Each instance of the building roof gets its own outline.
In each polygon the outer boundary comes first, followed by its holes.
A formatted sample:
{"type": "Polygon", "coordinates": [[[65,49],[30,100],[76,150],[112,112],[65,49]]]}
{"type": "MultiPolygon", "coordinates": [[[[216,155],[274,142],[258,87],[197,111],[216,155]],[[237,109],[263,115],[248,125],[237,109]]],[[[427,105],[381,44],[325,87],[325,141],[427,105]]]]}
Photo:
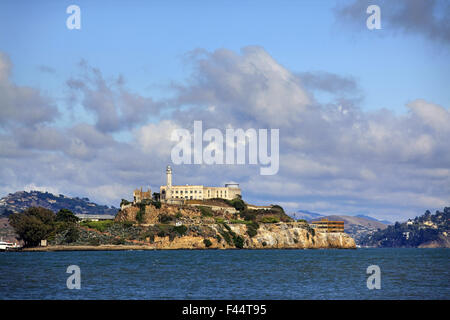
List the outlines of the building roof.
{"type": "Polygon", "coordinates": [[[80,219],[91,219],[108,220],[112,219],[111,220],[115,219],[115,217],[114,215],[98,214],[99,215],[91,214],[76,214],[76,216],[80,219]]]}

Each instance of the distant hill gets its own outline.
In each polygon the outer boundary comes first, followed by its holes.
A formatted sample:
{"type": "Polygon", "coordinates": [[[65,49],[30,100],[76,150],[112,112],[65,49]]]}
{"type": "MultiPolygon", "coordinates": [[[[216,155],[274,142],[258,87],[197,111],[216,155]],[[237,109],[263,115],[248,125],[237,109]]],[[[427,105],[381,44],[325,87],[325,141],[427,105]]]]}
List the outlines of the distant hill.
{"type": "Polygon", "coordinates": [[[299,219],[303,219],[308,221],[312,219],[317,219],[325,216],[319,213],[312,212],[305,210],[298,210],[297,212],[290,214],[290,216],[297,220],[299,219]]]}
{"type": "Polygon", "coordinates": [[[394,224],[390,221],[386,220],[381,220],[365,215],[359,214],[361,215],[357,215],[354,217],[358,217],[367,219],[377,221],[387,225],[394,224]]]}
{"type": "Polygon", "coordinates": [[[414,219],[410,219],[406,222],[402,223],[397,222],[393,225],[389,226],[384,229],[368,235],[361,240],[361,245],[367,246],[384,247],[443,247],[450,248],[450,207],[446,207],[442,212],[437,210],[434,215],[427,210],[423,215],[414,219]]]}
{"type": "Polygon", "coordinates": [[[79,197],[72,198],[61,194],[59,195],[55,195],[47,192],[33,191],[28,192],[24,191],[19,191],[0,199],[0,217],[4,217],[16,212],[20,212],[27,208],[34,206],[40,206],[56,212],[63,208],[68,209],[75,213],[86,214],[109,214],[114,215],[118,212],[118,208],[101,205],[92,202],[87,198],[77,198],[79,197]]]}
{"type": "Polygon", "coordinates": [[[374,233],[380,229],[382,230],[388,227],[387,225],[381,222],[371,219],[361,217],[344,215],[332,215],[323,217],[327,219],[332,220],[344,221],[344,229],[345,233],[349,234],[355,240],[356,244],[360,244],[362,238],[374,233]]]}
{"type": "Polygon", "coordinates": [[[295,219],[302,219],[306,220],[310,222],[314,220],[319,220],[325,218],[332,220],[344,221],[344,229],[345,233],[349,234],[355,240],[356,244],[360,244],[360,240],[364,237],[375,232],[380,229],[382,230],[385,229],[390,222],[386,220],[381,221],[375,218],[368,216],[360,215],[356,216],[342,215],[330,215],[326,216],[322,214],[316,212],[312,212],[305,210],[299,210],[296,212],[289,215],[295,219]]]}

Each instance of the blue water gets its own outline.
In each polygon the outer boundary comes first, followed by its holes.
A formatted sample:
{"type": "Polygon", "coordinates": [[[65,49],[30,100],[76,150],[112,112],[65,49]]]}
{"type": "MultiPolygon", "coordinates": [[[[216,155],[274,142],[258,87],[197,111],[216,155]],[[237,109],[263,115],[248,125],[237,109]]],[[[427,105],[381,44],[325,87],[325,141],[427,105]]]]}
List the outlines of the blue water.
{"type": "Polygon", "coordinates": [[[113,251],[0,253],[0,299],[450,299],[450,249],[359,249],[354,250],[217,250],[191,251],[187,250],[167,251],[113,251]],[[66,272],[68,265],[78,265],[81,270],[81,290],[69,290],[65,283],[69,276],[66,272]],[[369,290],[366,285],[367,277],[366,270],[369,265],[378,265],[381,270],[381,289],[369,290]]]}

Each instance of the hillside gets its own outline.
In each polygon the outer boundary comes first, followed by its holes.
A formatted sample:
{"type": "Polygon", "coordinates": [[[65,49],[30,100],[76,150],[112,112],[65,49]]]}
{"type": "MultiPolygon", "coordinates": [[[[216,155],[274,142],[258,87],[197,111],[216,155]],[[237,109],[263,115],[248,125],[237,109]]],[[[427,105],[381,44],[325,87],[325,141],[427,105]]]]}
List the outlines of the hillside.
{"type": "MultiPolygon", "coordinates": [[[[230,210],[229,202],[217,198],[214,202],[204,201],[182,205],[176,205],[166,204],[155,201],[128,206],[117,214],[114,222],[98,222],[85,225],[91,228],[97,228],[97,233],[85,228],[79,232],[82,236],[73,245],[80,245],[96,242],[100,245],[107,245],[113,243],[121,243],[127,245],[134,245],[139,244],[143,246],[158,249],[224,249],[247,248],[251,249],[274,248],[355,248],[355,243],[353,239],[344,233],[337,234],[317,233],[304,222],[295,222],[285,214],[282,208],[275,205],[265,210],[255,210],[244,208],[237,210],[230,210]]],[[[65,235],[55,237],[54,245],[63,245],[65,235]]],[[[240,207],[238,203],[230,202],[235,205],[233,209],[240,207]]]]}
{"type": "Polygon", "coordinates": [[[369,216],[363,215],[352,216],[344,215],[332,215],[326,216],[320,213],[308,211],[309,210],[299,210],[296,212],[289,215],[296,220],[302,219],[308,222],[325,218],[332,220],[344,221],[344,231],[352,237],[359,246],[360,240],[366,236],[375,232],[379,229],[384,230],[390,222],[386,220],[381,221],[375,218],[369,216]]]}
{"type": "Polygon", "coordinates": [[[427,210],[423,215],[414,219],[410,219],[406,222],[402,223],[397,222],[393,225],[369,235],[361,239],[361,245],[379,247],[443,247],[450,248],[450,207],[446,207],[442,212],[437,210],[434,215],[427,210]]]}
{"type": "Polygon", "coordinates": [[[318,219],[323,217],[325,216],[319,213],[311,212],[307,210],[299,210],[296,212],[289,215],[296,219],[296,220],[303,219],[308,221],[314,219],[318,219]]]}
{"type": "Polygon", "coordinates": [[[249,209],[242,199],[205,201],[200,203],[168,204],[152,199],[135,204],[124,204],[113,220],[95,221],[76,221],[71,213],[60,212],[56,215],[45,208],[31,208],[20,214],[10,216],[11,223],[22,237],[26,246],[35,250],[71,250],[75,248],[110,246],[141,246],[146,249],[236,249],[247,248],[251,249],[272,248],[355,248],[355,241],[345,233],[318,233],[305,222],[296,222],[286,215],[282,207],[275,205],[261,209],[249,209]],[[40,248],[36,246],[42,238],[48,239],[49,247],[40,248]],[[27,230],[39,230],[39,235],[31,234],[27,230]]]}
{"type": "Polygon", "coordinates": [[[105,205],[99,205],[90,201],[88,198],[77,198],[79,197],[72,198],[61,194],[59,195],[55,195],[47,192],[33,191],[28,192],[24,191],[19,191],[0,199],[0,217],[9,215],[16,212],[20,212],[29,207],[42,207],[56,212],[62,209],[67,209],[77,214],[108,214],[115,215],[119,209],[113,207],[109,207],[105,205]]]}
{"type": "Polygon", "coordinates": [[[384,224],[391,225],[389,224],[394,224],[390,221],[386,220],[381,220],[365,215],[359,214],[361,215],[357,215],[354,217],[358,217],[367,219],[380,222],[384,224]]]}

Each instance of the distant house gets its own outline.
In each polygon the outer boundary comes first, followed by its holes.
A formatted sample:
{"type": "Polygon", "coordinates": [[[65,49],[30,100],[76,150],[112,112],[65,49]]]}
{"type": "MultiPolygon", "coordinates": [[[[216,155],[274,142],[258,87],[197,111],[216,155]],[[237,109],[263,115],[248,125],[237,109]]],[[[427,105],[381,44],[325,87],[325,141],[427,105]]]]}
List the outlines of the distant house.
{"type": "Polygon", "coordinates": [[[256,210],[271,210],[272,208],[272,206],[259,206],[255,205],[247,204],[247,208],[249,209],[256,210]]]}
{"type": "Polygon", "coordinates": [[[108,215],[104,214],[99,215],[91,214],[76,214],[77,217],[82,221],[93,221],[110,220],[114,220],[116,216],[112,215],[108,215]]]}

